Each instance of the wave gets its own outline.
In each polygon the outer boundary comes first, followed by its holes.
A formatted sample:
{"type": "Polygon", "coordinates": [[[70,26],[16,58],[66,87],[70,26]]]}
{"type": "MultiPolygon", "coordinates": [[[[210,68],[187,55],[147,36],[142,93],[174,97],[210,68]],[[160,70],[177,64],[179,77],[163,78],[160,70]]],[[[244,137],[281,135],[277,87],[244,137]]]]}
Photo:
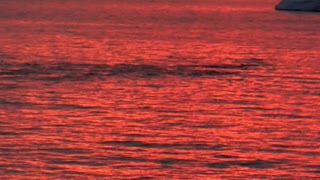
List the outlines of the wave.
{"type": "Polygon", "coordinates": [[[220,162],[212,163],[208,163],[207,166],[209,168],[228,168],[234,166],[238,166],[242,167],[259,169],[272,168],[279,165],[279,164],[283,164],[287,162],[287,160],[275,161],[271,161],[256,159],[258,160],[254,160],[230,161],[220,162]]]}
{"type": "Polygon", "coordinates": [[[253,62],[248,63],[234,64],[215,64],[193,65],[183,65],[165,66],[145,64],[117,64],[113,65],[101,64],[85,64],[63,63],[53,63],[49,64],[33,63],[24,63],[20,64],[16,63],[1,63],[0,72],[0,78],[29,78],[41,80],[55,80],[59,81],[66,80],[77,81],[86,80],[94,78],[119,77],[136,78],[149,78],[169,76],[186,77],[220,76],[230,76],[239,75],[244,71],[258,68],[264,64],[253,62]]]}

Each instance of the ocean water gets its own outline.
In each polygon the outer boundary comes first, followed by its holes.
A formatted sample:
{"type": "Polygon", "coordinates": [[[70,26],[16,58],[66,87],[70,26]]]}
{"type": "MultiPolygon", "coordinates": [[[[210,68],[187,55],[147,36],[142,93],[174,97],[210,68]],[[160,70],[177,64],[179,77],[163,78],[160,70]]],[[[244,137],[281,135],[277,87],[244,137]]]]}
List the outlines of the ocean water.
{"type": "Polygon", "coordinates": [[[0,179],[247,179],[316,179],[320,177],[320,14],[283,12],[274,11],[276,0],[257,1],[253,0],[210,0],[205,1],[175,0],[92,0],[41,0],[1,0],[0,5],[0,179]]]}

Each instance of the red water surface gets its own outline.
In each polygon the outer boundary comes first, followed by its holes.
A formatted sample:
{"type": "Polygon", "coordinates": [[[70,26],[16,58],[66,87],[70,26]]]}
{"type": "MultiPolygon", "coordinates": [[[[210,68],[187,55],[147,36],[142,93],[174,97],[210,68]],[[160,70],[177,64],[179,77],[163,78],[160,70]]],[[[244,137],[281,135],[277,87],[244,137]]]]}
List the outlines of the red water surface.
{"type": "Polygon", "coordinates": [[[273,10],[274,0],[259,2],[251,0],[205,1],[113,1],[31,1],[3,0],[0,5],[0,179],[274,179],[320,179],[320,102],[319,26],[320,18],[319,14],[277,12],[273,10]]]}

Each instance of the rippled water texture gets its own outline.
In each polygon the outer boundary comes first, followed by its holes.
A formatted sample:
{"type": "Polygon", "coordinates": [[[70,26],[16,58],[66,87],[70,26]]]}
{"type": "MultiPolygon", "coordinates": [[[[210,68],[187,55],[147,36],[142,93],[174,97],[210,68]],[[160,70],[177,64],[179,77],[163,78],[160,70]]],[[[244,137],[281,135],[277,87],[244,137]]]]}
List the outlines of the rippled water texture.
{"type": "Polygon", "coordinates": [[[106,1],[96,0],[65,1],[61,0],[1,0],[0,7],[0,179],[239,179],[249,178],[312,179],[320,178],[320,14],[276,12],[273,8],[277,1],[233,0],[188,1],[160,0],[149,1],[141,0],[106,1]]]}

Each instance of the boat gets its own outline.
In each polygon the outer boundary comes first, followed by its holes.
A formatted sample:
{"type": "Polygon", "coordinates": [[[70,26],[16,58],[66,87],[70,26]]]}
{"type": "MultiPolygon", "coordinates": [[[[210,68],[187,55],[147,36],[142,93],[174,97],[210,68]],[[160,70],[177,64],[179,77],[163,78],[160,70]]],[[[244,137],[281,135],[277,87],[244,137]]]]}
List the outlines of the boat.
{"type": "Polygon", "coordinates": [[[320,12],[320,0],[283,0],[274,8],[277,10],[297,11],[301,11],[316,12],[320,12]]]}

